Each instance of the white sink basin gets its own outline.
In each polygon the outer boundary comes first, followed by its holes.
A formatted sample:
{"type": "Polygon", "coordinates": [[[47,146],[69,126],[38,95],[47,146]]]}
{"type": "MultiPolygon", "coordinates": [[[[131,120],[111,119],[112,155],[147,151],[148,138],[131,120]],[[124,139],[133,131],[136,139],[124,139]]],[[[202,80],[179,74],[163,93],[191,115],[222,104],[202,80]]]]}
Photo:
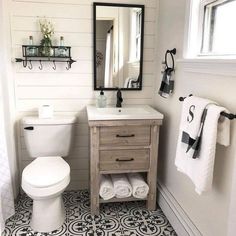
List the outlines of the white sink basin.
{"type": "Polygon", "coordinates": [[[163,114],[162,114],[151,107],[147,105],[136,105],[124,106],[121,108],[110,107],[102,108],[97,108],[96,106],[90,105],[88,107],[87,105],[88,120],[113,120],[132,119],[163,119],[163,114]]]}

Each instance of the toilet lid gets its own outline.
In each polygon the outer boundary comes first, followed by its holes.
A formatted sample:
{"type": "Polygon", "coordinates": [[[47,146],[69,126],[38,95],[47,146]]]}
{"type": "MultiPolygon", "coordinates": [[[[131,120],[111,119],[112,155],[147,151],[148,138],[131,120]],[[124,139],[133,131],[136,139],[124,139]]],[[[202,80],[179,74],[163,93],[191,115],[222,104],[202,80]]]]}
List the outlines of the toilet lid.
{"type": "Polygon", "coordinates": [[[26,182],[34,187],[42,188],[45,187],[49,187],[53,185],[57,184],[62,181],[67,177],[70,175],[70,168],[67,162],[66,162],[60,157],[39,157],[28,165],[28,167],[27,165],[23,171],[22,176],[22,177],[26,182]]]}

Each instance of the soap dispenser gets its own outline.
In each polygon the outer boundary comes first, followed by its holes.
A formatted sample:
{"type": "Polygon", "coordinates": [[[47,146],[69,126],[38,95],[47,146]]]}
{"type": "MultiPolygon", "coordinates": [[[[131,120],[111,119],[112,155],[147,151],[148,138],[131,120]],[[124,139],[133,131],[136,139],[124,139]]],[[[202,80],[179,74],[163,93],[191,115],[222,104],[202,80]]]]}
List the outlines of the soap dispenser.
{"type": "Polygon", "coordinates": [[[105,95],[104,96],[104,92],[102,88],[101,89],[100,94],[97,98],[97,106],[98,108],[102,108],[106,107],[107,103],[107,99],[105,95]]]}

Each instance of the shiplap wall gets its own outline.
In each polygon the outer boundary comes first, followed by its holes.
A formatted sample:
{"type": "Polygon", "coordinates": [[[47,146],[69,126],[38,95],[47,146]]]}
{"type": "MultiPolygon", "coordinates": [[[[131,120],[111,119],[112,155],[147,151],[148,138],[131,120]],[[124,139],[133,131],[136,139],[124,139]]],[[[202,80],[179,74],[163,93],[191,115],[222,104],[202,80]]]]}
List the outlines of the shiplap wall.
{"type": "MultiPolygon", "coordinates": [[[[53,22],[55,29],[55,33],[53,43],[58,46],[60,36],[64,36],[66,45],[72,46],[72,58],[78,61],[72,65],[72,69],[68,71],[65,69],[66,65],[62,63],[58,64],[56,72],[52,68],[53,64],[47,63],[43,63],[43,70],[40,71],[37,63],[33,63],[33,69],[23,68],[22,63],[13,63],[13,67],[15,86],[15,107],[17,116],[16,118],[18,130],[17,135],[20,172],[31,160],[27,153],[24,142],[23,131],[19,120],[24,116],[37,114],[37,106],[48,103],[53,104],[56,114],[65,115],[75,115],[79,118],[76,127],[76,138],[75,145],[71,154],[67,159],[71,167],[71,179],[70,189],[79,189],[88,187],[88,177],[89,171],[88,166],[89,160],[88,126],[86,112],[86,104],[95,104],[95,99],[98,93],[93,91],[92,52],[92,0],[9,0],[11,4],[11,16],[12,58],[21,57],[21,44],[27,44],[29,35],[33,35],[35,44],[39,44],[41,37],[38,22],[38,17],[45,17],[53,22]]],[[[144,50],[144,58],[143,91],[137,91],[123,92],[124,104],[152,104],[154,91],[154,59],[156,28],[157,0],[118,0],[120,1],[109,0],[109,2],[114,2],[136,4],[145,4],[145,27],[144,50]]],[[[108,101],[111,105],[115,103],[115,92],[107,92],[108,101]]]]}

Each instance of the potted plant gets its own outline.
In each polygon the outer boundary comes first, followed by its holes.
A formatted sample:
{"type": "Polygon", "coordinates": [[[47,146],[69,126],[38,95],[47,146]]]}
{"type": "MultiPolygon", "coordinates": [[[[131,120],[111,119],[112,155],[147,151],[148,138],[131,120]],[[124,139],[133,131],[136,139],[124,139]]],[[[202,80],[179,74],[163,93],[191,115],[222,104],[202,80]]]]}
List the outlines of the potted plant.
{"type": "Polygon", "coordinates": [[[43,40],[42,38],[40,45],[41,46],[40,53],[43,56],[53,56],[53,52],[54,52],[52,48],[51,49],[52,43],[52,42],[51,38],[54,33],[54,28],[51,22],[44,18],[39,20],[40,29],[43,36],[43,40]]]}

